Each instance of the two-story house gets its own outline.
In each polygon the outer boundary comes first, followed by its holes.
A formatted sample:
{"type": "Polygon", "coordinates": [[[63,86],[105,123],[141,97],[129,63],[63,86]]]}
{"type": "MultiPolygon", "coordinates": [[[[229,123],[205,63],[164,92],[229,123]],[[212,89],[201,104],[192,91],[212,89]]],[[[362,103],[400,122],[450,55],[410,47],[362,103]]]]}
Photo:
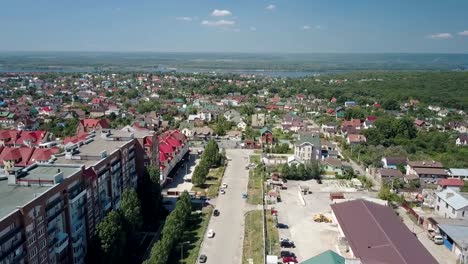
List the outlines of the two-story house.
{"type": "Polygon", "coordinates": [[[436,213],[446,218],[451,218],[468,219],[468,194],[464,193],[461,193],[449,188],[448,188],[440,192],[436,193],[435,210],[436,213]]]}
{"type": "Polygon", "coordinates": [[[309,162],[315,160],[320,160],[321,154],[321,144],[319,134],[299,134],[299,139],[295,142],[294,146],[294,150],[295,158],[303,162],[309,162]]]}

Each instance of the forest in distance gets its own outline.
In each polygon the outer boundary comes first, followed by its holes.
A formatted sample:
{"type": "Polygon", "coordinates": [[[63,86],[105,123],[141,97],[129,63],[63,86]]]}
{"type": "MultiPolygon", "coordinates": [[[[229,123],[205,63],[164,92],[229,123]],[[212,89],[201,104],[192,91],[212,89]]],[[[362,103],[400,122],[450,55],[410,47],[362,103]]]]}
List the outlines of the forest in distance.
{"type": "Polygon", "coordinates": [[[115,71],[153,71],[161,67],[166,68],[207,70],[207,71],[220,69],[229,70],[284,71],[301,71],[316,72],[368,70],[466,70],[468,66],[468,54],[416,54],[402,53],[362,54],[330,53],[291,54],[283,53],[185,53],[163,52],[0,52],[0,71],[4,72],[13,71],[44,71],[49,70],[71,72],[114,70],[115,71]]]}

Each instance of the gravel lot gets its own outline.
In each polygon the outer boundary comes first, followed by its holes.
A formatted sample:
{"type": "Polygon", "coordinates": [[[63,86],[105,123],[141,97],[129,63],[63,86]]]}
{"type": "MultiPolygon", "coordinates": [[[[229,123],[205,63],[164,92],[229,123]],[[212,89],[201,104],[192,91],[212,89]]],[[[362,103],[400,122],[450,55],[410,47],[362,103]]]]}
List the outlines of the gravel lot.
{"type": "Polygon", "coordinates": [[[303,261],[308,259],[329,249],[337,251],[337,244],[339,232],[336,223],[317,223],[313,221],[313,216],[318,213],[323,213],[328,216],[331,216],[330,200],[329,197],[330,192],[336,192],[340,191],[345,192],[345,198],[356,198],[366,196],[371,197],[375,197],[377,193],[367,192],[358,192],[344,181],[326,180],[321,185],[317,184],[315,180],[305,182],[289,181],[285,184],[289,189],[281,191],[282,202],[273,206],[278,210],[278,222],[289,225],[289,229],[279,229],[280,238],[287,238],[291,239],[295,242],[296,248],[288,250],[297,255],[299,261],[303,261]],[[299,190],[299,186],[308,186],[313,193],[304,195],[305,207],[300,199],[299,190]]]}

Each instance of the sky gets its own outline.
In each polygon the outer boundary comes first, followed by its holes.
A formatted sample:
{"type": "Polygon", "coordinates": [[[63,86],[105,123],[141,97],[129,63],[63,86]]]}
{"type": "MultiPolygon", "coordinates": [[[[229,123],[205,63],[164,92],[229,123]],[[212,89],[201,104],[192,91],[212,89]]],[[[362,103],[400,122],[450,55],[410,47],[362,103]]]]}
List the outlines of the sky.
{"type": "Polygon", "coordinates": [[[253,0],[117,0],[0,0],[0,51],[91,51],[219,52],[246,52],[317,53],[387,53],[391,52],[426,53],[468,53],[468,1],[462,0],[279,0],[271,1],[253,0]]]}

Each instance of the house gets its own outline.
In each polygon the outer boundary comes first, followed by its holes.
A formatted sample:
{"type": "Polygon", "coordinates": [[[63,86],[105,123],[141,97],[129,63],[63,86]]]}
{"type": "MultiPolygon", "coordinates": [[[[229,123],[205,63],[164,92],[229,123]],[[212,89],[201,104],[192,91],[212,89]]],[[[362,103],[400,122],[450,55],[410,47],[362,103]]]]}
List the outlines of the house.
{"type": "Polygon", "coordinates": [[[342,237],[338,239],[347,247],[347,251],[351,258],[360,259],[362,263],[384,263],[388,264],[417,263],[434,264],[438,263],[425,247],[421,243],[418,239],[407,227],[395,213],[391,207],[359,199],[355,200],[332,204],[331,206],[334,220],[338,225],[339,232],[342,237]]]}
{"type": "Polygon", "coordinates": [[[464,219],[459,219],[439,218],[431,217],[427,219],[428,227],[436,233],[440,234],[444,239],[444,245],[451,253],[455,255],[457,260],[461,260],[460,264],[461,263],[468,263],[468,257],[466,253],[466,249],[468,248],[468,220],[464,219]]]}
{"type": "Polygon", "coordinates": [[[196,139],[201,139],[206,140],[210,138],[214,134],[213,130],[209,127],[207,126],[203,126],[205,127],[196,127],[192,129],[192,137],[196,139]]]}
{"type": "Polygon", "coordinates": [[[241,118],[241,114],[238,111],[234,110],[231,109],[231,110],[226,111],[223,115],[226,120],[229,121],[235,121],[232,119],[239,119],[241,118]]]}
{"type": "Polygon", "coordinates": [[[334,123],[324,123],[326,124],[322,124],[321,129],[323,134],[327,137],[333,137],[336,133],[337,129],[337,125],[334,123]]]}
{"type": "Polygon", "coordinates": [[[468,169],[462,168],[451,168],[450,167],[449,172],[450,177],[455,178],[459,178],[465,180],[467,180],[468,178],[468,169]]]}
{"type": "Polygon", "coordinates": [[[312,134],[300,133],[298,139],[294,145],[294,154],[296,158],[302,162],[308,162],[316,160],[320,160],[321,152],[321,144],[319,134],[312,134]]]}
{"type": "Polygon", "coordinates": [[[365,120],[363,124],[363,128],[366,129],[373,128],[374,126],[374,122],[376,121],[372,120],[365,120]]]}
{"type": "Polygon", "coordinates": [[[326,158],[320,162],[321,168],[324,172],[325,175],[339,176],[343,175],[343,165],[341,160],[334,158],[326,158]]]}
{"type": "Polygon", "coordinates": [[[440,192],[436,192],[435,209],[435,213],[443,217],[448,218],[459,218],[468,219],[468,194],[459,192],[450,188],[448,188],[440,192]]]}
{"type": "Polygon", "coordinates": [[[403,173],[399,170],[397,169],[381,168],[378,173],[378,177],[380,178],[381,182],[390,182],[393,180],[397,179],[401,179],[404,177],[403,173]]]}
{"type": "Polygon", "coordinates": [[[406,175],[414,175],[423,183],[432,183],[436,184],[440,179],[447,178],[448,174],[446,170],[445,170],[440,162],[432,161],[408,161],[406,168],[406,175]]]}
{"type": "Polygon", "coordinates": [[[240,131],[232,130],[227,132],[225,137],[228,139],[235,141],[240,141],[242,137],[242,132],[240,131]]]}
{"type": "Polygon", "coordinates": [[[239,122],[238,122],[236,126],[238,126],[236,127],[242,131],[245,131],[247,127],[247,124],[242,120],[239,122]]]}
{"type": "Polygon", "coordinates": [[[82,121],[81,119],[77,127],[77,134],[84,132],[97,131],[104,129],[110,128],[110,126],[106,119],[83,119],[82,121]]]}
{"type": "Polygon", "coordinates": [[[345,113],[345,109],[341,107],[337,107],[335,110],[336,119],[340,119],[344,118],[345,113]]]}
{"type": "Polygon", "coordinates": [[[420,120],[418,119],[414,121],[414,125],[418,128],[422,128],[426,126],[426,122],[424,120],[420,120]]]}
{"type": "Polygon", "coordinates": [[[443,179],[439,180],[438,185],[438,190],[441,190],[449,188],[458,191],[460,191],[460,188],[464,186],[464,180],[456,178],[449,178],[447,179],[443,179]]]}
{"type": "Polygon", "coordinates": [[[383,167],[383,168],[392,169],[398,169],[398,165],[406,167],[407,163],[407,158],[405,157],[383,157],[381,160],[383,167]]]}
{"type": "Polygon", "coordinates": [[[265,125],[265,114],[261,113],[257,113],[252,115],[252,120],[251,124],[253,128],[257,128],[264,127],[265,125]]]}
{"type": "Polygon", "coordinates": [[[347,263],[344,257],[331,250],[328,250],[318,255],[301,262],[301,264],[343,264],[347,263]]]}
{"type": "Polygon", "coordinates": [[[366,137],[364,135],[354,134],[348,134],[347,139],[346,139],[348,144],[352,145],[357,144],[366,143],[366,137]]]}
{"type": "Polygon", "coordinates": [[[260,143],[263,145],[271,145],[274,143],[274,139],[272,131],[269,128],[265,127],[260,130],[261,139],[260,137],[260,143]]]}
{"type": "Polygon", "coordinates": [[[468,134],[460,134],[456,140],[456,145],[459,146],[468,146],[468,134]]]}
{"type": "Polygon", "coordinates": [[[341,127],[341,131],[343,134],[356,132],[360,131],[361,127],[361,123],[360,119],[350,119],[352,120],[343,121],[341,127]]]}
{"type": "Polygon", "coordinates": [[[356,102],[354,101],[345,101],[344,105],[346,108],[351,107],[352,107],[356,106],[356,102]]]}

